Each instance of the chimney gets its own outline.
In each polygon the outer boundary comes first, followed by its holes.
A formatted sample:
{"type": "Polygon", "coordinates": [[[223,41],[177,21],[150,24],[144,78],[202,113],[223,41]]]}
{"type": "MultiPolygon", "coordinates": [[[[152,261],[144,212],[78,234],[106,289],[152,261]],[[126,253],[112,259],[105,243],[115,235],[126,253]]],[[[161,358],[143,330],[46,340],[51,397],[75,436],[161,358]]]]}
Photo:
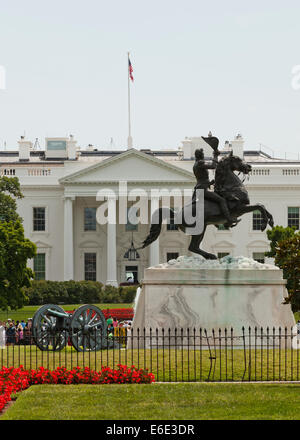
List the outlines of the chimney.
{"type": "Polygon", "coordinates": [[[227,140],[226,139],[224,146],[224,151],[231,151],[231,145],[229,141],[227,140]]]}
{"type": "Polygon", "coordinates": [[[77,156],[76,152],[77,148],[76,145],[77,141],[74,140],[74,136],[72,135],[70,135],[69,138],[69,140],[67,140],[67,149],[68,159],[71,160],[76,160],[77,156]]]}
{"type": "MultiPolygon", "coordinates": [[[[197,149],[201,149],[202,147],[204,154],[205,158],[212,158],[213,156],[213,151],[212,149],[202,137],[203,136],[198,136],[200,137],[186,137],[184,141],[182,141],[183,160],[184,159],[186,159],[193,160],[195,155],[195,150],[197,149]]],[[[211,136],[211,132],[209,132],[210,137],[211,136]]]]}
{"type": "Polygon", "coordinates": [[[234,140],[231,141],[231,145],[233,153],[233,155],[243,158],[244,152],[244,140],[241,134],[239,132],[234,139],[234,140]]]}
{"type": "Polygon", "coordinates": [[[192,143],[190,139],[186,137],[184,141],[182,141],[182,147],[183,155],[183,159],[191,159],[192,155],[192,143]]]}
{"type": "Polygon", "coordinates": [[[21,136],[21,140],[19,142],[18,140],[19,146],[19,161],[29,161],[30,157],[30,151],[32,148],[32,142],[30,141],[25,140],[24,136],[21,136]]]}

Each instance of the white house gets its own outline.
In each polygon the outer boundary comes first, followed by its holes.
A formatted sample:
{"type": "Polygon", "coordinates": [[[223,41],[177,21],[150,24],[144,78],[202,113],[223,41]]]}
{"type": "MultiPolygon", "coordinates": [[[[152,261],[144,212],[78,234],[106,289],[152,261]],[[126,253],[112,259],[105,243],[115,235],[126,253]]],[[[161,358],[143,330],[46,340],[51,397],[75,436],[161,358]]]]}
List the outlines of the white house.
{"type": "MultiPolygon", "coordinates": [[[[143,190],[148,198],[149,217],[158,206],[159,200],[150,196],[151,189],[185,190],[194,188],[195,180],[192,170],[195,148],[203,147],[207,157],[211,157],[211,150],[200,137],[186,138],[178,148],[157,150],[131,149],[120,151],[109,151],[89,145],[86,149],[79,149],[72,135],[68,138],[47,138],[44,151],[34,148],[31,142],[21,138],[18,149],[14,151],[0,151],[0,175],[18,176],[25,197],[18,202],[18,210],[24,221],[25,235],[37,244],[38,254],[31,263],[38,279],[61,280],[76,280],[91,279],[114,285],[125,281],[130,276],[141,282],[144,268],[187,253],[190,237],[177,230],[174,225],[164,225],[159,239],[147,248],[138,251],[138,257],[133,261],[127,256],[132,241],[137,248],[149,233],[149,224],[99,224],[96,219],[96,210],[103,202],[96,199],[99,190],[106,194],[111,212],[115,212],[118,220],[120,209],[120,198],[112,196],[113,192],[118,194],[120,182],[126,182],[128,191],[138,188],[143,190]]],[[[239,134],[231,143],[226,142],[222,154],[231,150],[252,165],[253,170],[249,179],[245,182],[250,196],[251,203],[262,203],[273,214],[275,223],[283,226],[294,225],[299,229],[300,189],[300,162],[274,158],[261,151],[244,151],[242,138],[239,134]]],[[[208,227],[202,248],[221,257],[227,254],[252,257],[260,261],[264,259],[264,251],[269,250],[266,233],[260,231],[260,214],[255,212],[244,216],[238,226],[229,230],[219,230],[213,226],[208,227]]]]}

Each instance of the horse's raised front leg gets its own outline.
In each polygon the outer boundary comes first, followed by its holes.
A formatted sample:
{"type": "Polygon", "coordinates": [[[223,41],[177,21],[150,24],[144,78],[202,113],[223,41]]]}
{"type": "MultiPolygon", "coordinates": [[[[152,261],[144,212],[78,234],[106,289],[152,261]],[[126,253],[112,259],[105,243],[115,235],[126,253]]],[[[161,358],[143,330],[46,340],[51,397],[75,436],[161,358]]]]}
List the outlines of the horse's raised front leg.
{"type": "Polygon", "coordinates": [[[272,228],[274,225],[274,220],[272,215],[264,206],[266,214],[268,218],[268,223],[272,228]]]}
{"type": "Polygon", "coordinates": [[[193,235],[188,249],[192,252],[198,254],[202,256],[206,259],[217,259],[217,257],[213,254],[207,252],[200,249],[200,245],[204,236],[205,230],[207,228],[204,228],[204,231],[199,235],[193,235]]]}
{"type": "Polygon", "coordinates": [[[261,231],[264,231],[269,223],[271,227],[272,226],[273,218],[272,216],[266,209],[263,204],[258,204],[254,205],[245,205],[241,207],[241,214],[252,212],[256,210],[260,211],[261,214],[263,218],[262,217],[261,227],[261,231]]]}

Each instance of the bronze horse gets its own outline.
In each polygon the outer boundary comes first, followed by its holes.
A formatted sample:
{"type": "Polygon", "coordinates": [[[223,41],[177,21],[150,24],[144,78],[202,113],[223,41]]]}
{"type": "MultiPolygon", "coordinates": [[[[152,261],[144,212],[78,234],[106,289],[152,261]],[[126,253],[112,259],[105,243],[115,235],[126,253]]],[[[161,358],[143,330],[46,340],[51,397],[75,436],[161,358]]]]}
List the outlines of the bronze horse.
{"type": "MultiPolygon", "coordinates": [[[[265,230],[268,224],[272,227],[274,224],[273,217],[262,204],[258,204],[250,205],[248,193],[243,183],[239,177],[234,171],[237,171],[246,175],[251,172],[251,166],[239,157],[232,154],[232,152],[220,160],[217,164],[215,175],[214,191],[226,199],[231,216],[239,217],[250,212],[257,210],[262,214],[261,231],[265,230]]],[[[189,211],[192,205],[193,212],[196,212],[195,205],[197,201],[193,201],[183,207],[181,212],[177,213],[173,208],[159,208],[153,215],[149,234],[142,244],[141,248],[145,248],[153,242],[159,237],[163,220],[169,218],[174,219],[175,223],[181,231],[185,232],[186,228],[193,226],[185,222],[184,210],[189,207],[189,211]]],[[[210,200],[204,200],[204,224],[203,231],[197,235],[192,235],[191,241],[188,250],[201,255],[207,259],[217,259],[217,256],[200,249],[200,245],[203,239],[206,229],[208,225],[215,225],[226,224],[226,220],[218,204],[210,200]]]]}

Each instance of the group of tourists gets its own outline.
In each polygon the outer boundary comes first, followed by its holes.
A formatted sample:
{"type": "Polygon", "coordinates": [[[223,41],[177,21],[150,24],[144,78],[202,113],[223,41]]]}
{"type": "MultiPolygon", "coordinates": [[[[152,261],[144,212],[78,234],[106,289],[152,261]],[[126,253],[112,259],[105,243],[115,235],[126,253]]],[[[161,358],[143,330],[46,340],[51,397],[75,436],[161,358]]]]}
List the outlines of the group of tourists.
{"type": "MultiPolygon", "coordinates": [[[[4,349],[6,346],[23,345],[32,345],[32,318],[28,318],[27,323],[23,320],[19,321],[16,321],[9,318],[5,321],[0,321],[0,349],[4,349]]],[[[126,320],[118,321],[117,318],[110,315],[107,320],[107,328],[109,337],[118,336],[122,334],[122,336],[128,336],[130,332],[132,325],[132,320],[126,320]]]]}
{"type": "Polygon", "coordinates": [[[107,324],[108,332],[111,334],[117,333],[115,331],[115,329],[125,328],[127,331],[131,329],[132,323],[132,321],[128,320],[122,321],[118,321],[116,317],[112,317],[110,314],[109,316],[106,322],[107,322],[107,324]]]}
{"type": "Polygon", "coordinates": [[[24,320],[19,321],[15,321],[9,318],[7,321],[0,322],[0,350],[7,346],[20,345],[31,345],[31,337],[32,319],[29,317],[26,323],[24,320]]]}

